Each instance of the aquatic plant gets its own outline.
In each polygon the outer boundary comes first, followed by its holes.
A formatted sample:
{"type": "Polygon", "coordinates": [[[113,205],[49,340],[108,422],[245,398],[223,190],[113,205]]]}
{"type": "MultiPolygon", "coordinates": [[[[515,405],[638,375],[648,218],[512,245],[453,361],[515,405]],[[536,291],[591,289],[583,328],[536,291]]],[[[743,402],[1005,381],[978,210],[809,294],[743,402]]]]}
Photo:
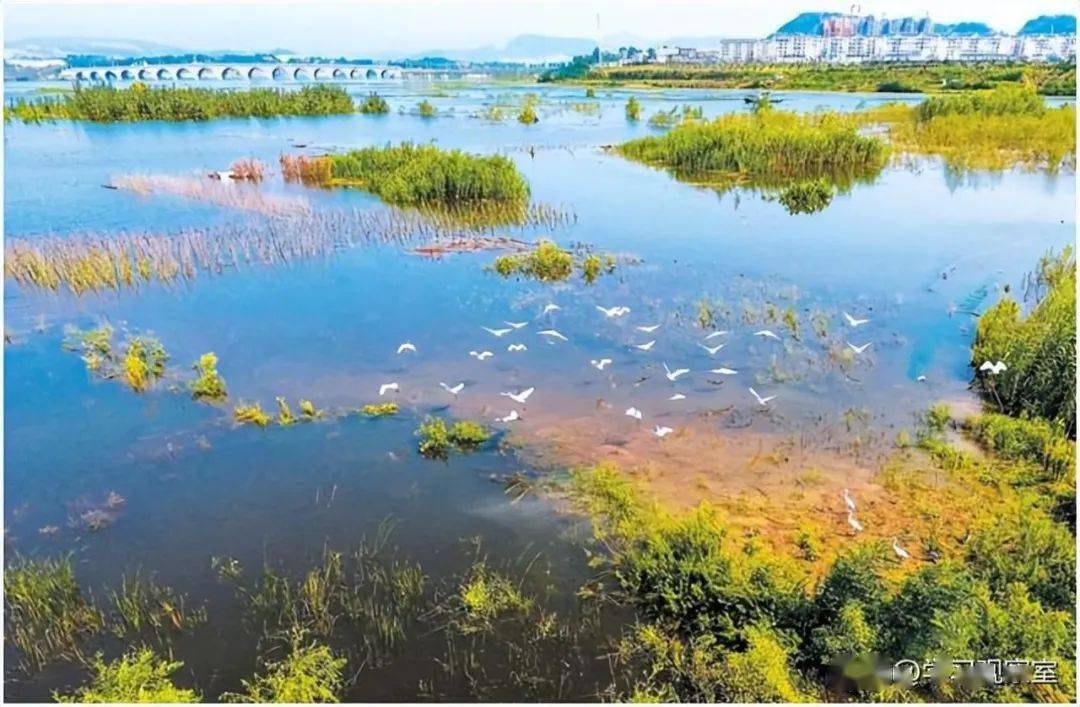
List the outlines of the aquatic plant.
{"type": "Polygon", "coordinates": [[[277,420],[279,425],[284,426],[288,426],[295,423],[296,419],[288,403],[284,397],[279,396],[275,398],[279,410],[277,420]]]}
{"type": "Polygon", "coordinates": [[[59,120],[81,120],[97,122],[122,122],[156,120],[184,121],[189,120],[198,121],[224,117],[268,117],[288,115],[324,115],[354,112],[353,101],[343,88],[324,84],[306,86],[297,90],[259,88],[226,91],[202,88],[170,87],[151,88],[137,81],[127,88],[116,88],[109,86],[78,87],[72,93],[45,99],[17,99],[5,108],[5,116],[28,122],[59,120]]]}
{"type": "Polygon", "coordinates": [[[358,109],[361,114],[386,114],[390,112],[390,107],[386,100],[380,96],[375,92],[371,92],[364,100],[358,109]]]}
{"type": "Polygon", "coordinates": [[[383,416],[394,415],[398,413],[399,408],[398,403],[388,402],[386,403],[366,404],[361,409],[361,414],[371,417],[379,417],[383,416]]]}
{"type": "Polygon", "coordinates": [[[636,97],[632,96],[627,100],[625,107],[625,114],[627,121],[636,122],[640,120],[642,110],[640,103],[636,97]]]}
{"type": "Polygon", "coordinates": [[[197,373],[197,377],[188,384],[193,397],[197,400],[214,403],[224,401],[227,397],[227,391],[225,382],[218,372],[217,367],[218,360],[214,352],[208,352],[201,355],[193,367],[197,373]]]}
{"type": "Polygon", "coordinates": [[[786,187],[779,193],[777,199],[787,210],[789,214],[805,214],[814,213],[824,210],[831,202],[835,193],[835,188],[826,179],[818,179],[799,182],[786,187]]]}
{"type": "Polygon", "coordinates": [[[187,599],[185,595],[176,593],[172,588],[157,584],[152,577],[145,577],[137,571],[132,577],[122,576],[119,591],[112,591],[111,598],[119,619],[113,630],[119,637],[129,633],[142,635],[150,632],[158,638],[167,638],[172,631],[181,632],[207,622],[206,608],[189,609],[186,605],[187,599]]]}
{"type": "Polygon", "coordinates": [[[81,350],[83,359],[89,371],[99,371],[113,359],[112,342],[113,328],[106,323],[92,329],[84,331],[74,330],[69,332],[64,343],[65,348],[81,350]]]}
{"type": "Polygon", "coordinates": [[[465,420],[456,422],[449,426],[443,419],[436,417],[427,417],[416,431],[416,435],[421,438],[418,449],[422,455],[435,458],[445,458],[451,447],[455,447],[460,451],[469,451],[476,448],[490,438],[490,433],[481,425],[475,422],[465,420]]]}
{"type": "Polygon", "coordinates": [[[1002,115],[1042,115],[1046,109],[1044,100],[1030,87],[1018,85],[1002,85],[990,90],[979,90],[929,97],[916,106],[916,115],[919,121],[927,121],[940,116],[957,114],[1002,115]]]}
{"type": "Polygon", "coordinates": [[[1018,302],[1006,295],[978,319],[972,353],[972,365],[975,370],[975,386],[987,401],[1008,415],[1045,419],[1059,426],[1068,437],[1076,439],[1075,395],[1076,342],[1076,263],[1071,247],[1042,259],[1033,280],[1038,297],[1030,312],[1023,316],[1018,302]],[[1006,368],[996,373],[980,369],[987,362],[1005,362],[1006,368]]]}
{"type": "Polygon", "coordinates": [[[306,421],[313,421],[324,416],[325,411],[316,408],[310,400],[304,399],[299,400],[299,406],[302,418],[306,421]]]}
{"type": "Polygon", "coordinates": [[[541,240],[532,251],[498,256],[489,268],[504,278],[519,275],[547,282],[563,281],[572,276],[575,266],[580,269],[584,280],[591,285],[601,274],[614,272],[618,262],[613,255],[587,252],[575,262],[574,256],[571,252],[564,250],[551,241],[541,240]]]}
{"type": "Polygon", "coordinates": [[[148,389],[154,381],[160,378],[165,373],[165,363],[169,357],[160,341],[151,337],[132,337],[129,342],[124,356],[122,368],[125,379],[129,386],[137,392],[142,392],[148,389]]]}
{"type": "Polygon", "coordinates": [[[344,670],[347,663],[346,659],[335,655],[327,646],[307,641],[301,630],[294,630],[290,638],[289,652],[282,660],[267,662],[263,672],[250,681],[243,679],[244,693],[227,693],[221,697],[229,702],[272,703],[334,703],[340,701],[340,693],[344,685],[344,670]]]}
{"type": "Polygon", "coordinates": [[[172,675],[183,666],[183,662],[162,660],[148,648],[138,648],[130,650],[117,660],[106,663],[99,653],[90,664],[93,675],[89,684],[68,695],[54,693],[53,698],[60,703],[156,703],[160,704],[177,703],[194,703],[202,701],[200,695],[194,690],[177,687],[172,681],[172,675]]]}
{"type": "Polygon", "coordinates": [[[517,117],[518,122],[525,124],[534,124],[540,121],[537,113],[536,108],[539,102],[539,98],[534,94],[528,94],[525,99],[517,117]]]}
{"type": "Polygon", "coordinates": [[[231,165],[229,171],[232,179],[245,181],[260,182],[264,179],[265,167],[262,162],[254,158],[243,158],[235,160],[231,165]]]}
{"type": "Polygon", "coordinates": [[[194,201],[211,203],[239,210],[254,212],[270,216],[285,216],[304,213],[310,210],[310,202],[304,196],[276,194],[262,190],[253,185],[202,177],[166,175],[128,174],[114,177],[110,180],[110,186],[145,196],[160,194],[180,197],[194,201]]]}
{"type": "Polygon", "coordinates": [[[235,406],[233,416],[235,421],[240,424],[253,424],[260,427],[265,427],[270,423],[271,419],[269,415],[265,413],[258,402],[250,403],[245,403],[241,402],[235,406]]]}
{"type": "Polygon", "coordinates": [[[1075,442],[1068,439],[1060,428],[1042,419],[1026,419],[991,413],[984,413],[965,420],[965,427],[977,441],[1002,458],[1016,460],[1022,459],[1036,463],[1053,479],[1060,479],[1075,469],[1075,442]]]}
{"type": "Polygon", "coordinates": [[[533,600],[525,596],[515,584],[506,576],[492,570],[483,562],[478,562],[472,566],[468,576],[458,590],[458,598],[462,612],[457,618],[455,624],[462,633],[473,633],[490,630],[493,621],[506,614],[519,614],[528,613],[533,606],[533,600]]]}
{"type": "Polygon", "coordinates": [[[460,449],[464,450],[474,448],[486,442],[491,436],[489,431],[485,429],[482,425],[476,422],[468,420],[461,420],[453,423],[448,432],[449,441],[455,445],[460,449]]]}
{"type": "Polygon", "coordinates": [[[756,186],[783,186],[800,181],[825,178],[839,185],[876,176],[885,165],[887,149],[881,140],[859,134],[853,121],[839,114],[827,113],[805,115],[774,110],[762,113],[725,115],[708,122],[684,122],[665,135],[641,138],[616,146],[619,154],[634,160],[671,169],[681,178],[721,185],[748,182],[756,186]]]}
{"type": "Polygon", "coordinates": [[[587,87],[585,93],[585,97],[588,98],[595,98],[596,94],[594,89],[591,87],[587,87]]]}
{"type": "Polygon", "coordinates": [[[104,616],[84,595],[77,584],[70,557],[33,559],[17,556],[4,570],[5,637],[21,651],[24,665],[28,670],[36,670],[56,659],[77,659],[82,656],[78,644],[81,639],[101,632],[104,627],[104,616]]]}
{"type": "Polygon", "coordinates": [[[437,116],[438,112],[436,107],[429,101],[425,99],[417,105],[417,112],[420,117],[425,118],[432,118],[437,116]]]}

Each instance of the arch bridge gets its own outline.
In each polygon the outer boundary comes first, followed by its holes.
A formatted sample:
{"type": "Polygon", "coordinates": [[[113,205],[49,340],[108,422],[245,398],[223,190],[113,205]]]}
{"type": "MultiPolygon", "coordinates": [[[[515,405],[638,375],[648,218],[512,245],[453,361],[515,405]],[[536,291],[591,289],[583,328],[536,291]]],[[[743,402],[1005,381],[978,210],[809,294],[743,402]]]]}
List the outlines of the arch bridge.
{"type": "Polygon", "coordinates": [[[293,63],[258,63],[250,64],[228,63],[185,63],[181,64],[149,64],[125,66],[106,66],[71,68],[60,71],[60,78],[76,82],[109,83],[131,81],[154,82],[193,81],[327,81],[384,81],[401,79],[405,73],[402,68],[383,64],[293,63]]]}

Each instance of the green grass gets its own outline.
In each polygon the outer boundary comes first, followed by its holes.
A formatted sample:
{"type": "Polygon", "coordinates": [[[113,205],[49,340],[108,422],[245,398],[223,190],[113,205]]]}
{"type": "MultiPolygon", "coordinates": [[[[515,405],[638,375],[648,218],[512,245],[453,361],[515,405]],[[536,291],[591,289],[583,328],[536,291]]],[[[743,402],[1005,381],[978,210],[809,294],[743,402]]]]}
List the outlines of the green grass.
{"type": "Polygon", "coordinates": [[[400,206],[441,206],[480,205],[491,202],[525,205],[529,196],[528,185],[511,160],[502,156],[478,156],[455,150],[445,150],[429,145],[402,144],[395,146],[361,149],[322,158],[329,169],[319,170],[311,179],[324,182],[324,186],[353,186],[375,194],[388,203],[400,206]]]}
{"type": "Polygon", "coordinates": [[[272,417],[263,410],[258,402],[250,403],[241,402],[234,407],[233,416],[235,421],[239,424],[253,424],[259,427],[265,427],[269,425],[272,417]]]}
{"type": "Polygon", "coordinates": [[[197,375],[188,385],[193,397],[197,400],[215,403],[224,401],[227,397],[227,391],[225,381],[218,372],[217,367],[218,359],[212,351],[202,355],[193,366],[197,375]]]}
{"type": "Polygon", "coordinates": [[[390,112],[390,107],[386,100],[374,92],[371,92],[360,105],[358,111],[363,114],[386,114],[390,112]]]}
{"type": "Polygon", "coordinates": [[[438,113],[437,108],[429,101],[425,99],[417,105],[417,113],[420,117],[427,118],[432,118],[437,117],[438,113]]]}
{"type": "Polygon", "coordinates": [[[625,114],[627,121],[636,122],[640,120],[642,108],[639,100],[635,97],[631,96],[627,101],[625,105],[625,114]]]}
{"type": "Polygon", "coordinates": [[[245,692],[222,695],[224,701],[259,703],[334,703],[339,701],[345,678],[346,659],[335,655],[327,646],[305,641],[301,632],[296,632],[292,636],[288,654],[281,660],[268,662],[263,673],[248,681],[243,681],[245,692]]]}
{"type": "Polygon", "coordinates": [[[79,643],[82,639],[101,632],[104,628],[104,617],[79,589],[70,559],[66,557],[55,559],[30,559],[17,556],[4,571],[5,618],[6,638],[21,651],[25,666],[30,670],[36,670],[57,659],[77,659],[81,657],[79,643]]]}
{"type": "Polygon", "coordinates": [[[616,150],[627,158],[671,170],[679,177],[691,181],[721,185],[749,184],[753,186],[782,187],[806,180],[828,179],[832,183],[847,185],[857,180],[874,178],[886,164],[887,149],[883,141],[858,134],[855,124],[848,118],[834,113],[824,113],[803,115],[769,109],[753,114],[731,114],[706,122],[683,122],[664,135],[641,138],[619,145],[616,150]]]}
{"type": "Polygon", "coordinates": [[[367,404],[362,407],[360,411],[363,415],[370,417],[378,417],[395,415],[399,412],[399,407],[397,403],[389,402],[385,403],[367,404]]]}
{"type": "Polygon", "coordinates": [[[34,100],[19,99],[5,109],[5,118],[31,122],[58,120],[74,120],[98,122],[127,122],[156,120],[179,121],[193,120],[198,121],[227,117],[266,117],[296,115],[324,115],[354,112],[354,103],[343,88],[320,84],[291,91],[271,89],[226,90],[168,87],[150,88],[140,83],[122,89],[105,86],[78,89],[72,93],[52,99],[34,100]]]}
{"type": "Polygon", "coordinates": [[[152,337],[131,337],[124,356],[122,367],[124,377],[128,385],[136,392],[143,392],[149,389],[153,383],[165,374],[165,364],[168,359],[168,355],[160,341],[152,337]]]}
{"type": "Polygon", "coordinates": [[[587,284],[593,284],[602,274],[615,272],[616,264],[615,257],[608,254],[587,253],[575,262],[575,257],[571,252],[564,250],[552,241],[541,240],[532,251],[510,254],[497,257],[490,266],[491,270],[503,277],[521,276],[546,282],[559,282],[567,280],[573,275],[575,267],[579,269],[583,278],[587,284]]]}
{"type": "Polygon", "coordinates": [[[525,596],[515,584],[505,575],[491,570],[484,562],[477,562],[471,569],[469,575],[458,589],[458,597],[461,613],[456,623],[457,628],[464,633],[474,633],[490,630],[494,621],[507,614],[527,614],[533,607],[532,599],[525,596]]]}
{"type": "Polygon", "coordinates": [[[145,577],[137,572],[130,577],[123,576],[119,589],[111,594],[112,602],[119,619],[113,630],[119,637],[127,634],[144,635],[151,634],[159,638],[167,638],[171,632],[182,632],[207,622],[206,608],[188,608],[186,597],[177,593],[170,587],[157,584],[151,577],[145,577]]]}
{"type": "Polygon", "coordinates": [[[787,210],[791,214],[804,214],[815,213],[823,210],[831,203],[836,191],[832,184],[826,179],[817,179],[796,183],[784,188],[779,194],[777,199],[787,210]]]}
{"type": "Polygon", "coordinates": [[[490,439],[491,433],[478,423],[465,420],[456,422],[448,426],[443,419],[436,417],[428,417],[421,424],[415,433],[420,439],[418,450],[422,455],[434,458],[445,458],[452,447],[462,451],[471,451],[490,439]]]}
{"type": "Polygon", "coordinates": [[[65,703],[198,703],[202,700],[196,691],[177,687],[172,681],[172,675],[183,666],[183,662],[160,659],[148,647],[131,650],[117,660],[106,663],[100,655],[96,656],[91,664],[92,677],[89,685],[80,688],[68,695],[54,693],[55,701],[65,703]]]}

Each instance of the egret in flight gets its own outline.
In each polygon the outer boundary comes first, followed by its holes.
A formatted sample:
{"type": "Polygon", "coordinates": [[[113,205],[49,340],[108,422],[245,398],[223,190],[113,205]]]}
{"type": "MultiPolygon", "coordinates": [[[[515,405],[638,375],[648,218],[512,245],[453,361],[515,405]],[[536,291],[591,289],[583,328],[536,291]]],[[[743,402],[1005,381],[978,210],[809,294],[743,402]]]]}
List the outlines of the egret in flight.
{"type": "Polygon", "coordinates": [[[526,345],[518,343],[516,344],[511,344],[506,348],[510,352],[518,352],[527,350],[526,345]]]}
{"type": "Polygon", "coordinates": [[[863,319],[858,319],[852,316],[845,311],[843,314],[844,317],[850,326],[854,328],[866,324],[871,320],[865,318],[863,319]]]}
{"type": "Polygon", "coordinates": [[[860,354],[864,352],[873,342],[869,342],[860,346],[857,346],[849,342],[847,344],[850,349],[856,354],[860,354]]]}
{"type": "Polygon", "coordinates": [[[493,356],[493,352],[487,350],[480,352],[473,350],[469,352],[470,356],[482,361],[493,356]]]}
{"type": "Polygon", "coordinates": [[[623,316],[631,311],[630,308],[623,306],[614,306],[609,308],[605,308],[600,306],[596,306],[596,309],[604,314],[607,318],[614,318],[623,316]]]}
{"type": "Polygon", "coordinates": [[[568,341],[567,337],[562,334],[556,330],[552,329],[542,330],[537,334],[544,336],[554,339],[558,339],[564,341],[568,341]]]}
{"type": "Polygon", "coordinates": [[[527,322],[516,322],[504,321],[504,325],[505,324],[516,330],[522,328],[527,325],[527,322]]]}
{"type": "Polygon", "coordinates": [[[710,355],[715,356],[716,353],[723,348],[724,348],[725,344],[720,344],[714,347],[710,347],[706,345],[702,344],[697,344],[702,348],[707,351],[710,355]]]}
{"type": "Polygon", "coordinates": [[[659,438],[663,438],[675,430],[670,427],[657,425],[653,430],[653,434],[659,438]]]}
{"type": "Polygon", "coordinates": [[[395,392],[399,390],[399,386],[397,382],[392,382],[388,383],[385,383],[380,386],[379,393],[380,397],[384,395],[388,391],[395,391],[395,392]]]}
{"type": "Polygon", "coordinates": [[[988,372],[993,375],[996,375],[1007,370],[1007,366],[1004,362],[999,360],[995,364],[988,360],[987,359],[978,369],[983,372],[988,372]]]}
{"type": "Polygon", "coordinates": [[[750,387],[749,391],[754,397],[760,405],[765,406],[770,401],[776,398],[776,395],[765,397],[760,396],[754,388],[750,387]]]}
{"type": "Polygon", "coordinates": [[[736,370],[725,367],[721,367],[714,369],[710,369],[711,373],[722,375],[733,375],[738,374],[736,370]]]}
{"type": "Polygon", "coordinates": [[[440,382],[439,385],[445,390],[455,396],[457,396],[463,389],[465,385],[464,382],[462,382],[454,386],[450,386],[443,382],[440,382]]]}
{"type": "Polygon", "coordinates": [[[673,370],[669,369],[665,361],[663,365],[667,379],[670,381],[674,382],[681,376],[690,372],[690,369],[684,368],[680,368],[673,370]]]}
{"type": "Polygon", "coordinates": [[[608,358],[603,358],[598,360],[594,359],[590,360],[591,365],[598,370],[603,371],[606,366],[612,363],[612,359],[608,358]]]}
{"type": "Polygon", "coordinates": [[[493,329],[488,327],[481,327],[486,331],[497,337],[501,337],[514,330],[511,328],[497,329],[493,329]]]}
{"type": "Polygon", "coordinates": [[[651,340],[643,344],[635,345],[634,346],[639,349],[645,351],[649,351],[653,347],[657,340],[651,340]]]}
{"type": "Polygon", "coordinates": [[[415,345],[409,342],[403,342],[397,349],[397,354],[401,354],[407,351],[412,351],[410,352],[417,353],[417,349],[415,345]]]}
{"type": "Polygon", "coordinates": [[[500,395],[511,399],[520,404],[525,404],[526,400],[531,396],[535,389],[534,387],[530,387],[516,394],[507,392],[500,393],[500,395]]]}
{"type": "Polygon", "coordinates": [[[629,407],[625,412],[626,415],[634,418],[640,421],[643,417],[642,412],[638,409],[634,407],[629,407]]]}
{"type": "Polygon", "coordinates": [[[646,326],[644,325],[635,327],[636,330],[646,333],[651,333],[655,331],[655,330],[659,328],[660,324],[656,324],[654,325],[650,325],[646,326]]]}
{"type": "Polygon", "coordinates": [[[754,332],[754,336],[757,336],[771,338],[778,340],[780,340],[780,337],[772,331],[767,329],[754,332]]]}

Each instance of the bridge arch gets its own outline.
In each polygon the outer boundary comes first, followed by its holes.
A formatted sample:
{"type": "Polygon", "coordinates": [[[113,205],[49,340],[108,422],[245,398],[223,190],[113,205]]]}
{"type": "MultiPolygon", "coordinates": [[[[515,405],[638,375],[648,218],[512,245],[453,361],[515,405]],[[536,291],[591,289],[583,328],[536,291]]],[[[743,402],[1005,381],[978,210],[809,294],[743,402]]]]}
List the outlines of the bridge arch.
{"type": "Polygon", "coordinates": [[[132,71],[127,69],[123,69],[120,74],[120,77],[122,80],[129,81],[134,79],[134,75],[132,71]]]}
{"type": "Polygon", "coordinates": [[[284,67],[278,66],[273,69],[271,73],[271,78],[274,80],[288,80],[288,72],[284,67]]]}
{"type": "Polygon", "coordinates": [[[76,80],[78,81],[82,81],[87,80],[87,77],[84,71],[78,71],[76,74],[76,80]]]}
{"type": "Polygon", "coordinates": [[[383,69],[379,77],[383,79],[388,79],[393,77],[393,72],[389,69],[383,69]]]}
{"type": "Polygon", "coordinates": [[[168,80],[172,80],[173,76],[172,72],[166,68],[160,68],[156,73],[156,78],[163,81],[168,80]]]}
{"type": "Polygon", "coordinates": [[[196,78],[196,74],[192,70],[187,67],[182,67],[177,70],[176,74],[176,78],[182,80],[193,80],[196,78]]]}
{"type": "Polygon", "coordinates": [[[378,78],[378,73],[373,69],[368,69],[365,74],[365,78],[368,80],[374,80],[378,78]]]}
{"type": "Polygon", "coordinates": [[[93,81],[100,81],[101,79],[99,72],[95,71],[91,71],[90,74],[90,80],[93,81]]]}
{"type": "Polygon", "coordinates": [[[293,71],[293,79],[299,81],[302,79],[307,80],[311,79],[307,72],[303,67],[299,67],[293,71]]]}
{"type": "Polygon", "coordinates": [[[316,81],[323,80],[329,78],[329,70],[324,67],[316,67],[313,76],[316,81]]]}
{"type": "Polygon", "coordinates": [[[335,68],[332,75],[334,79],[344,80],[348,78],[346,71],[340,68],[335,68]]]}
{"type": "Polygon", "coordinates": [[[116,73],[110,70],[105,72],[105,80],[109,82],[115,81],[118,77],[116,73]]]}
{"type": "Polygon", "coordinates": [[[143,81],[147,81],[152,80],[155,76],[154,72],[150,69],[145,68],[138,71],[138,78],[143,81]]]}
{"type": "Polygon", "coordinates": [[[236,68],[230,66],[226,66],[228,67],[223,68],[221,74],[221,78],[224,80],[235,80],[243,78],[241,74],[236,68]]]}
{"type": "Polygon", "coordinates": [[[350,70],[349,74],[349,78],[353,80],[358,80],[363,78],[364,74],[363,70],[354,68],[350,70]]]}
{"type": "Polygon", "coordinates": [[[267,78],[266,74],[263,68],[256,65],[247,71],[247,76],[248,80],[259,80],[267,78]]]}
{"type": "Polygon", "coordinates": [[[198,70],[197,77],[200,80],[206,80],[213,79],[217,77],[215,71],[210,67],[203,67],[198,70]]]}

